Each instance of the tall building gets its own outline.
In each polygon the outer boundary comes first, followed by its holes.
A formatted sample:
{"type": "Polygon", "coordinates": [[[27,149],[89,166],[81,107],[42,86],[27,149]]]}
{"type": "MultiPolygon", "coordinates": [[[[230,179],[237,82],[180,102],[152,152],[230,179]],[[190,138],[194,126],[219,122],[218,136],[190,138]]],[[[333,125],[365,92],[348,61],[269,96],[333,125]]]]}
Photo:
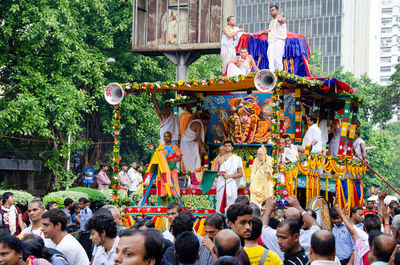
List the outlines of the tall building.
{"type": "Polygon", "coordinates": [[[381,31],[380,54],[380,66],[379,71],[380,79],[380,83],[385,85],[389,83],[390,77],[395,71],[394,66],[399,63],[398,59],[400,52],[400,0],[382,0],[382,3],[380,11],[381,17],[381,31]]]}
{"type": "Polygon", "coordinates": [[[320,51],[323,70],[324,72],[331,73],[340,66],[344,66],[344,70],[353,72],[357,77],[366,72],[373,80],[377,79],[378,66],[375,62],[380,58],[376,51],[379,47],[379,36],[375,33],[379,32],[379,19],[375,13],[379,13],[374,10],[377,0],[282,0],[278,1],[268,0],[235,0],[235,14],[238,26],[243,27],[246,32],[254,32],[259,30],[268,28],[269,22],[271,18],[269,14],[269,6],[273,4],[278,5],[280,12],[285,13],[287,21],[287,27],[289,31],[301,34],[307,37],[311,51],[320,51]],[[375,30],[370,28],[375,26],[375,30]]]}

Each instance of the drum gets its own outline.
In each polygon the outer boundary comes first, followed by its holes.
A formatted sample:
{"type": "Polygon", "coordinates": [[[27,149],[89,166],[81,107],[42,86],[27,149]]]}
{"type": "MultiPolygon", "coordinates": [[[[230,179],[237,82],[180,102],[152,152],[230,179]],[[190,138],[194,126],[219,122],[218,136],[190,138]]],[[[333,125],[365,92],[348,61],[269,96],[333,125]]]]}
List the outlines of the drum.
{"type": "Polygon", "coordinates": [[[322,197],[313,197],[309,202],[307,207],[315,211],[317,215],[317,223],[324,229],[331,231],[332,227],[332,225],[329,212],[329,207],[327,201],[322,197]]]}

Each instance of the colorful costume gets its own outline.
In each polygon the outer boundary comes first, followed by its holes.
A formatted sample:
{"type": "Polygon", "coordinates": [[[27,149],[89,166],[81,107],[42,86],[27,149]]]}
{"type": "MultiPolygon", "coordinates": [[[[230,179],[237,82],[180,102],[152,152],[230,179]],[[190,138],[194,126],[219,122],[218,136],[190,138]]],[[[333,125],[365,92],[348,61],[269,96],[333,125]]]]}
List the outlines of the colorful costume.
{"type": "MultiPolygon", "coordinates": [[[[166,179],[172,195],[176,197],[177,192],[179,196],[180,192],[178,181],[178,174],[177,161],[182,155],[177,145],[173,143],[170,146],[164,145],[164,154],[167,160],[168,166],[170,170],[171,178],[167,177],[166,179]],[[176,192],[175,191],[176,188],[176,192]]],[[[161,178],[161,196],[165,196],[168,194],[167,193],[163,178],[161,178]]]]}

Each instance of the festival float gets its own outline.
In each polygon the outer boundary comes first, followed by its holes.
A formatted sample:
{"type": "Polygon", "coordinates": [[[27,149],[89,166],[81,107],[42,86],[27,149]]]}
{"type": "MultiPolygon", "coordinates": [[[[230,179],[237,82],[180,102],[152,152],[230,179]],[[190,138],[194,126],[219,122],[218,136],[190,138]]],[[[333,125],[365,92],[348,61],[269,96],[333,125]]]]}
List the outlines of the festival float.
{"type": "MultiPolygon", "coordinates": [[[[114,199],[118,200],[119,145],[120,103],[124,96],[133,96],[138,93],[162,93],[173,90],[179,95],[170,102],[177,107],[189,102],[199,108],[210,110],[211,122],[207,129],[206,140],[209,147],[208,155],[203,157],[204,167],[187,173],[195,175],[200,185],[193,185],[172,189],[167,185],[171,180],[170,168],[162,151],[162,146],[157,148],[146,171],[145,179],[149,179],[149,184],[141,187],[134,205],[127,205],[124,219],[127,226],[132,226],[137,217],[153,218],[157,228],[166,229],[166,205],[174,201],[179,203],[195,215],[195,228],[200,235],[204,233],[204,216],[215,212],[216,192],[213,180],[212,161],[218,153],[218,147],[226,140],[232,140],[235,144],[234,152],[242,158],[247,183],[238,190],[238,195],[250,196],[249,185],[250,171],[258,148],[264,145],[273,162],[273,194],[279,198],[296,195],[303,206],[316,210],[319,224],[329,229],[331,225],[328,210],[328,203],[332,201],[333,196],[337,196],[341,205],[350,207],[363,204],[363,187],[362,178],[367,168],[361,161],[353,159],[352,147],[356,129],[359,125],[357,118],[358,109],[362,101],[358,96],[356,91],[347,84],[334,78],[321,78],[311,77],[308,67],[310,55],[308,44],[304,36],[288,32],[284,57],[284,71],[271,72],[267,70],[231,77],[205,78],[201,80],[144,82],[145,83],[112,83],[105,88],[105,97],[109,103],[115,105],[113,114],[114,158],[112,162],[114,199]],[[307,151],[294,163],[278,167],[278,140],[285,134],[290,135],[296,145],[301,145],[304,134],[307,130],[305,116],[311,113],[321,117],[322,113],[328,113],[341,120],[342,125],[338,157],[326,156],[324,151],[314,155],[307,151]],[[161,197],[161,188],[166,189],[167,197],[161,197]],[[278,176],[284,180],[279,183],[278,176]]],[[[268,44],[266,35],[255,36],[243,35],[237,48],[246,47],[261,69],[268,69],[266,54],[268,44]]]]}

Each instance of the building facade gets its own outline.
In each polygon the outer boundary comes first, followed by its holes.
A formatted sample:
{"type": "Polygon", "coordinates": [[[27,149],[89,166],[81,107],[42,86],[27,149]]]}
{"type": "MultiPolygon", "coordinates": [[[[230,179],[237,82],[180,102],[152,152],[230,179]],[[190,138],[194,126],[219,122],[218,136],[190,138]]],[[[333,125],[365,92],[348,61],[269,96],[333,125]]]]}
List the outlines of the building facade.
{"type": "Polygon", "coordinates": [[[385,85],[390,83],[390,76],[394,73],[395,69],[394,66],[399,63],[398,59],[400,52],[400,0],[382,0],[382,3],[380,11],[381,17],[381,26],[380,30],[381,34],[380,49],[379,74],[380,83],[385,85]]]}
{"type": "Polygon", "coordinates": [[[377,17],[372,11],[374,7],[376,0],[282,0],[278,1],[268,0],[235,0],[235,14],[238,26],[244,28],[245,32],[255,32],[259,30],[267,28],[271,19],[269,12],[269,6],[273,4],[278,5],[280,12],[285,13],[287,21],[287,27],[289,31],[301,34],[307,37],[311,51],[320,51],[323,71],[327,73],[333,73],[338,67],[343,66],[345,71],[353,72],[357,77],[366,72],[374,81],[377,77],[370,76],[377,73],[378,69],[377,65],[371,67],[373,60],[379,60],[376,49],[379,49],[379,36],[377,36],[379,21],[377,17]],[[376,29],[370,30],[373,25],[376,29]],[[361,46],[364,48],[360,51],[361,46]]]}

